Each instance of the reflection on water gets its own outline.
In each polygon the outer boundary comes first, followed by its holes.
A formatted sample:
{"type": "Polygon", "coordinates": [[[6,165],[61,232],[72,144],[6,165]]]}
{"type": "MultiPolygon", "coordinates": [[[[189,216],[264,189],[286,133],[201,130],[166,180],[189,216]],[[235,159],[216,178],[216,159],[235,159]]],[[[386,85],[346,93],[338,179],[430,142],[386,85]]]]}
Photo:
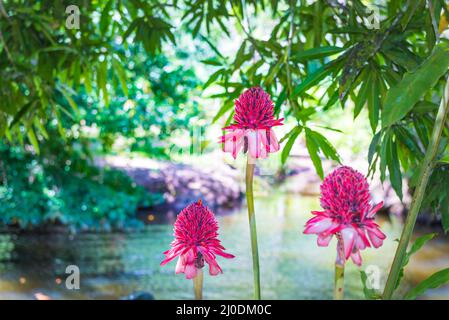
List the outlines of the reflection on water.
{"type": "MultiPolygon", "coordinates": [[[[172,225],[151,224],[143,232],[129,233],[81,234],[73,236],[64,234],[42,235],[16,235],[6,234],[0,236],[0,299],[17,298],[32,299],[44,295],[57,299],[69,298],[76,299],[118,299],[139,291],[151,292],[157,299],[192,299],[191,282],[174,273],[175,261],[162,268],[158,265],[163,258],[162,252],[167,249],[172,239],[172,225]],[[65,288],[66,268],[70,264],[78,265],[81,273],[81,290],[69,290],[65,288]]],[[[327,248],[317,248],[316,237],[303,235],[302,229],[312,210],[319,209],[318,198],[280,195],[255,199],[261,261],[261,273],[263,299],[332,299],[334,250],[335,242],[327,248]]],[[[221,240],[227,251],[237,256],[234,260],[218,259],[225,273],[216,277],[205,276],[205,299],[252,299],[252,284],[251,261],[246,209],[242,208],[233,214],[219,217],[221,240]]],[[[380,271],[382,287],[385,280],[385,271],[392,258],[396,244],[393,240],[399,236],[399,227],[387,221],[380,221],[383,230],[389,236],[384,246],[379,250],[368,249],[363,252],[364,268],[370,267],[380,271]]],[[[362,298],[359,270],[350,262],[346,276],[346,290],[348,298],[362,298]]]]}

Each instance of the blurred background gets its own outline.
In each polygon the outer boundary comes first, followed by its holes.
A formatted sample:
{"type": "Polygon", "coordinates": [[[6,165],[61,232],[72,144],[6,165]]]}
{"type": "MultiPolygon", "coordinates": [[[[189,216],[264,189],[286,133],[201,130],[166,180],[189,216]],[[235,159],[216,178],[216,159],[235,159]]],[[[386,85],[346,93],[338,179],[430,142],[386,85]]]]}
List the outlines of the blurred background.
{"type": "MultiPolygon", "coordinates": [[[[224,1],[52,1],[0,0],[0,299],[192,299],[191,282],[174,273],[175,263],[158,267],[172,239],[172,227],[178,212],[186,205],[201,198],[218,216],[221,243],[237,258],[218,261],[225,273],[216,277],[205,276],[205,299],[250,299],[252,282],[249,234],[244,193],[244,166],[247,159],[241,154],[236,160],[222,151],[218,140],[225,125],[232,121],[234,99],[248,87],[260,85],[272,95],[276,116],[285,117],[285,126],[274,128],[278,138],[282,140],[281,151],[256,164],[256,212],[260,245],[262,296],[267,299],[332,299],[334,242],[327,248],[316,247],[316,237],[301,234],[312,210],[319,210],[319,187],[322,177],[340,164],[349,165],[368,175],[374,203],[386,202],[377,219],[388,238],[381,249],[365,249],[363,270],[378,277],[377,290],[382,290],[410,200],[408,185],[425,144],[440,95],[438,87],[429,97],[419,129],[405,129],[405,140],[396,139],[399,155],[376,171],[378,150],[373,143],[382,106],[366,92],[365,82],[385,94],[383,88],[424,59],[431,50],[432,21],[417,14],[426,1],[391,1],[224,1]],[[80,268],[80,288],[72,291],[66,287],[68,265],[80,268]],[[380,35],[388,37],[374,55],[369,51],[368,61],[358,62],[380,35]],[[396,28],[394,17],[399,17],[401,28],[396,28]]],[[[435,231],[439,234],[414,256],[406,269],[406,280],[400,290],[404,291],[448,264],[449,243],[442,226],[438,199],[429,199],[419,218],[416,236],[435,231]]],[[[359,268],[349,263],[346,288],[348,298],[364,299],[359,268]]],[[[429,291],[423,298],[449,298],[449,287],[429,291]]],[[[434,1],[443,18],[447,11],[443,1],[434,1]]],[[[443,180],[431,185],[443,192],[447,188],[443,180]]]]}

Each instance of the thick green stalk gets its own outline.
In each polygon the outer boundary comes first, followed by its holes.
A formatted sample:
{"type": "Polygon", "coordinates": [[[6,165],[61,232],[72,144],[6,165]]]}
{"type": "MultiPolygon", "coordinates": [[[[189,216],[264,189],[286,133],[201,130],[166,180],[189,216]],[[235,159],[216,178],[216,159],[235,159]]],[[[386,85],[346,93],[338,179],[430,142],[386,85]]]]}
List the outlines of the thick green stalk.
{"type": "Polygon", "coordinates": [[[202,294],[203,288],[203,271],[202,269],[198,269],[197,274],[193,279],[194,289],[194,293],[196,301],[197,300],[202,300],[203,296],[202,294]]]}
{"type": "Polygon", "coordinates": [[[255,214],[254,206],[253,187],[253,180],[255,164],[255,160],[248,155],[248,158],[246,170],[246,194],[248,210],[248,214],[250,230],[251,244],[253,264],[254,286],[254,295],[256,300],[261,300],[260,285],[260,279],[259,260],[258,251],[257,236],[255,214]]]}
{"type": "Polygon", "coordinates": [[[438,151],[438,147],[440,142],[446,119],[449,108],[449,79],[448,77],[444,90],[442,99],[439,107],[432,134],[431,140],[429,144],[421,167],[417,186],[413,196],[409,212],[407,216],[401,236],[383,294],[383,299],[391,299],[397,283],[400,271],[402,268],[407,248],[411,238],[418,214],[420,210],[428,182],[434,166],[434,161],[438,151]]]}
{"type": "Polygon", "coordinates": [[[345,264],[341,265],[337,263],[335,265],[335,281],[334,296],[334,300],[343,300],[344,296],[344,265],[345,264]]]}

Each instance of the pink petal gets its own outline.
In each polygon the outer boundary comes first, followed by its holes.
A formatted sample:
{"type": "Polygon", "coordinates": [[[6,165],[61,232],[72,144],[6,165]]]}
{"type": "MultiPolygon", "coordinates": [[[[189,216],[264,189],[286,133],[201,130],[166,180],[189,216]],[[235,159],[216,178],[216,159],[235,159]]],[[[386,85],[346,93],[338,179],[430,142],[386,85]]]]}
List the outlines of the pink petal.
{"type": "Polygon", "coordinates": [[[182,256],[178,259],[176,266],[175,271],[176,274],[183,273],[184,273],[185,269],[185,264],[184,264],[182,256]]]}
{"type": "Polygon", "coordinates": [[[280,148],[279,143],[275,134],[273,130],[271,128],[270,131],[270,152],[275,152],[279,150],[280,148]]]}
{"type": "Polygon", "coordinates": [[[197,269],[194,264],[187,264],[185,267],[184,274],[185,272],[186,279],[193,279],[197,274],[197,269]]]}
{"type": "Polygon", "coordinates": [[[370,230],[367,231],[370,240],[373,245],[375,248],[379,248],[383,244],[383,240],[378,237],[375,233],[370,230]]]}
{"type": "Polygon", "coordinates": [[[323,233],[318,235],[317,242],[318,246],[322,246],[327,247],[332,238],[333,234],[323,234],[323,233]]]}
{"type": "Polygon", "coordinates": [[[266,130],[268,129],[259,129],[258,131],[259,133],[263,148],[264,149],[268,152],[271,153],[278,151],[280,147],[277,138],[272,129],[266,130]]]}
{"type": "Polygon", "coordinates": [[[197,257],[197,253],[196,248],[191,248],[184,256],[184,260],[186,264],[193,264],[195,261],[197,257]]]}
{"type": "Polygon", "coordinates": [[[384,203],[382,200],[381,202],[374,206],[369,212],[366,217],[368,218],[372,218],[377,212],[377,211],[381,209],[384,203]]]}
{"type": "Polygon", "coordinates": [[[209,266],[209,274],[212,275],[217,275],[220,273],[222,273],[222,269],[219,266],[214,255],[208,251],[204,251],[203,254],[204,258],[206,262],[209,266]]]}
{"type": "Polygon", "coordinates": [[[241,150],[243,143],[244,130],[238,129],[234,129],[231,133],[227,134],[222,137],[223,151],[226,152],[231,153],[235,160],[237,153],[241,150]]]}
{"type": "Polygon", "coordinates": [[[209,274],[213,276],[217,275],[223,272],[222,271],[222,270],[216,261],[213,261],[215,262],[209,264],[209,274]]]}
{"type": "Polygon", "coordinates": [[[351,254],[351,258],[354,263],[355,264],[359,266],[361,266],[362,262],[362,258],[359,250],[356,251],[351,254]]]}
{"type": "Polygon", "coordinates": [[[262,146],[259,134],[256,130],[247,130],[245,134],[247,138],[248,142],[248,151],[251,156],[252,157],[256,159],[260,158],[261,156],[261,148],[262,146]]]}
{"type": "Polygon", "coordinates": [[[365,233],[365,230],[360,228],[355,228],[355,231],[356,229],[358,235],[356,241],[356,245],[360,250],[364,250],[366,247],[370,247],[371,245],[365,233]]]}
{"type": "Polygon", "coordinates": [[[315,234],[320,233],[326,231],[333,225],[332,220],[333,219],[320,217],[318,218],[322,218],[317,221],[312,223],[307,223],[304,232],[304,234],[315,234]]]}
{"type": "Polygon", "coordinates": [[[343,239],[344,251],[346,260],[347,259],[349,258],[354,247],[355,241],[357,234],[355,230],[351,227],[348,227],[341,230],[341,234],[343,239]]]}

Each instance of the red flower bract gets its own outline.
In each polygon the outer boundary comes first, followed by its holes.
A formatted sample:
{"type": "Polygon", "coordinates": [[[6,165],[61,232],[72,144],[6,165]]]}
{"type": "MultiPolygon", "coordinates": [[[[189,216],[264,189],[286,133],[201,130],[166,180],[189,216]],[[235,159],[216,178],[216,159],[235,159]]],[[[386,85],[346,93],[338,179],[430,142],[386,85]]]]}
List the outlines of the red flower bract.
{"type": "Polygon", "coordinates": [[[209,266],[209,274],[216,275],[223,272],[216,260],[216,254],[226,258],[233,258],[234,256],[224,252],[225,249],[217,238],[218,234],[218,224],[213,214],[208,207],[204,206],[200,199],[198,202],[190,204],[180,212],[174,226],[174,234],[175,238],[171,245],[171,249],[164,252],[165,258],[161,263],[162,266],[179,256],[175,271],[177,273],[184,273],[187,279],[192,279],[197,275],[197,271],[204,266],[205,261],[209,266]]]}
{"type": "Polygon", "coordinates": [[[369,192],[369,186],[365,177],[357,171],[347,166],[343,166],[335,170],[325,178],[321,186],[321,195],[320,202],[324,211],[315,211],[311,213],[316,215],[307,222],[304,232],[306,234],[318,234],[318,246],[327,246],[333,235],[337,235],[338,243],[337,249],[338,253],[337,263],[343,264],[350,256],[355,264],[361,265],[362,261],[360,251],[372,245],[376,248],[380,247],[386,237],[380,230],[379,226],[374,221],[374,214],[382,207],[383,202],[373,206],[370,205],[371,196],[369,192]]]}
{"type": "Polygon", "coordinates": [[[253,158],[266,158],[270,152],[275,152],[279,150],[279,143],[271,127],[282,125],[283,119],[274,119],[274,110],[273,103],[268,93],[259,87],[253,87],[243,92],[235,102],[235,112],[234,119],[235,123],[222,129],[231,132],[221,137],[220,141],[223,145],[223,151],[231,153],[235,159],[237,154],[243,148],[244,152],[248,151],[253,158]]]}

